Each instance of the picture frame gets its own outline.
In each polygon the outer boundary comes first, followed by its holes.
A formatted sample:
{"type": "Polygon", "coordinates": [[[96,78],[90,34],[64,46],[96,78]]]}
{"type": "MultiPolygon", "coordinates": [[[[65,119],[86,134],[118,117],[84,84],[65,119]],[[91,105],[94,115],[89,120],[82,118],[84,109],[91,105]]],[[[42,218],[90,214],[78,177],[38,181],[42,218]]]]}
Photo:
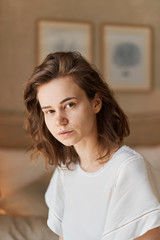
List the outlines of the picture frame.
{"type": "Polygon", "coordinates": [[[105,79],[113,90],[117,91],[126,92],[147,91],[151,90],[152,80],[152,30],[150,26],[125,25],[107,24],[102,24],[102,48],[101,52],[102,56],[102,72],[105,79]]]}
{"type": "Polygon", "coordinates": [[[40,64],[45,58],[49,53],[61,51],[77,51],[81,53],[89,62],[93,61],[92,37],[93,33],[93,27],[91,23],[89,22],[81,22],[60,20],[50,19],[39,19],[37,22],[37,63],[40,64]]]}

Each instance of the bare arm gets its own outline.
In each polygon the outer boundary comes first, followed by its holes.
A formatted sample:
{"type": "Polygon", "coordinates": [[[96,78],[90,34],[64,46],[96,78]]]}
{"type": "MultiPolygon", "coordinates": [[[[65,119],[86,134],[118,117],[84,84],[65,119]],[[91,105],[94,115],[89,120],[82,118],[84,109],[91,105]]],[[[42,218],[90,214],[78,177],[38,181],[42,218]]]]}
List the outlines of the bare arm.
{"type": "Polygon", "coordinates": [[[158,227],[159,228],[155,228],[149,231],[143,235],[135,239],[136,240],[159,240],[160,238],[160,228],[158,227]]]}
{"type": "Polygon", "coordinates": [[[59,240],[63,240],[64,239],[60,236],[59,235],[59,240]]]}

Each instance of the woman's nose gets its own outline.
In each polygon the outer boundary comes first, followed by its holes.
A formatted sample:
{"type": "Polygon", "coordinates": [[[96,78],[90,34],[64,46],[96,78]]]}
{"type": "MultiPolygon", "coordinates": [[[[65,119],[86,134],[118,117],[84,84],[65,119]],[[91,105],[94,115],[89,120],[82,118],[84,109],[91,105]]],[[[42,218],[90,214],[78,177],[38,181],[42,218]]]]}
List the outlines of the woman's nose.
{"type": "Polygon", "coordinates": [[[58,114],[58,116],[56,118],[56,126],[67,125],[68,124],[68,120],[65,115],[64,117],[62,114],[58,114]]]}

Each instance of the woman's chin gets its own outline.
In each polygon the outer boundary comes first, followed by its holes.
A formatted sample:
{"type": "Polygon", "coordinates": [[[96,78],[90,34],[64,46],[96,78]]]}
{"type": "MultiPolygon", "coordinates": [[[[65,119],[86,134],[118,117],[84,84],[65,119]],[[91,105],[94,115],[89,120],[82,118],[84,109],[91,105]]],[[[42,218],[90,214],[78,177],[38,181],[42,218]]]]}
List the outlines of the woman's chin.
{"type": "Polygon", "coordinates": [[[62,141],[58,140],[60,143],[67,147],[70,147],[74,145],[73,141],[69,141],[65,140],[67,141],[62,141]]]}

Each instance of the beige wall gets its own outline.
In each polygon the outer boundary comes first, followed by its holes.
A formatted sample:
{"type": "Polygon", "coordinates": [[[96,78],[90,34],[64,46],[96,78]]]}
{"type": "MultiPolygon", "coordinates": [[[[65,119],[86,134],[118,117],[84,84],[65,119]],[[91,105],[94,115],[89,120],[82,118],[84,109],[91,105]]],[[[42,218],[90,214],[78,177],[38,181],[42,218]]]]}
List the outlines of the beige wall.
{"type": "Polygon", "coordinates": [[[89,21],[93,23],[94,27],[94,61],[100,69],[100,60],[99,47],[100,41],[99,28],[102,23],[141,24],[150,25],[153,29],[153,83],[152,81],[153,88],[150,93],[125,93],[117,94],[118,100],[125,112],[133,114],[151,112],[160,112],[160,46],[160,0],[79,0],[81,1],[73,0],[0,0],[0,84],[0,112],[24,112],[22,92],[23,92],[23,84],[30,75],[35,64],[36,60],[36,20],[40,18],[59,19],[81,21],[89,21]]]}

